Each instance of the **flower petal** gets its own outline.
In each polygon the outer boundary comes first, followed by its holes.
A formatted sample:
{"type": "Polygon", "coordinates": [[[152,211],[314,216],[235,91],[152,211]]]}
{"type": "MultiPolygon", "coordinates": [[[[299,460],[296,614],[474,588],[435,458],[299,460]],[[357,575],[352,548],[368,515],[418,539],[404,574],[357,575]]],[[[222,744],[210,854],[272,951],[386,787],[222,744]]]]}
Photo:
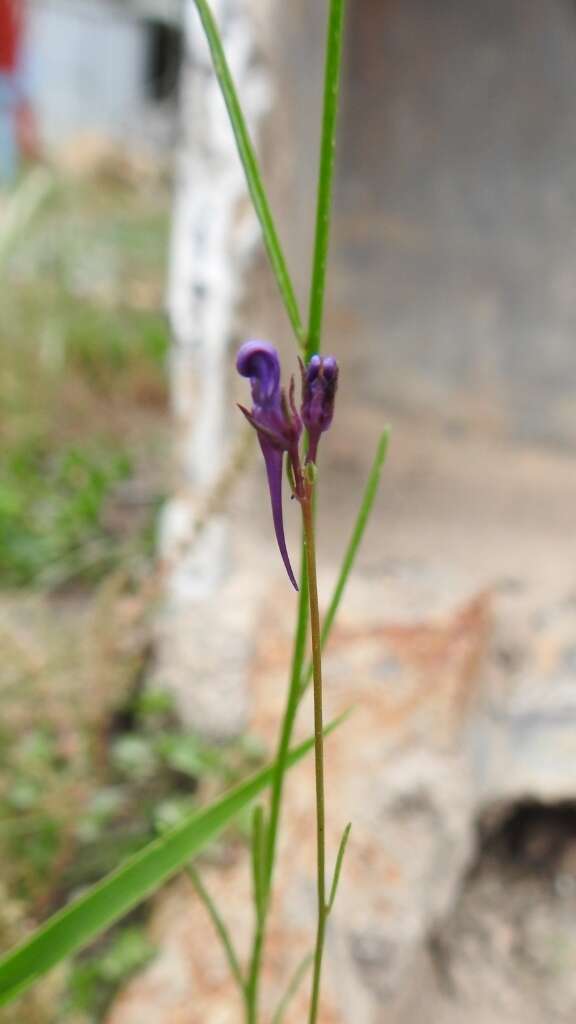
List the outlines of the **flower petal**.
{"type": "Polygon", "coordinates": [[[274,527],[279,550],[290,580],[295,589],[299,589],[291,566],[285,540],[283,521],[282,494],[283,462],[283,452],[277,449],[259,435],[260,444],[265,462],[270,494],[274,527]]]}
{"type": "Polygon", "coordinates": [[[236,364],[239,374],[250,379],[253,399],[255,406],[261,408],[271,408],[278,406],[280,395],[280,376],[281,372],[279,356],[275,347],[268,342],[260,341],[249,341],[242,345],[237,356],[236,364]]]}

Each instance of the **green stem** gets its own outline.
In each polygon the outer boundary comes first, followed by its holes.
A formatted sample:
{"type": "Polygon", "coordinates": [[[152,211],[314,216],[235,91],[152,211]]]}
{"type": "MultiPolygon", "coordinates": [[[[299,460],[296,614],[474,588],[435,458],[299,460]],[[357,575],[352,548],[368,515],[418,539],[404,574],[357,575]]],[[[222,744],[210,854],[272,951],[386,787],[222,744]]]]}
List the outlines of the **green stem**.
{"type": "Polygon", "coordinates": [[[316,564],[314,520],[313,507],[310,488],[307,488],[307,495],[301,503],[302,509],[304,538],[309,586],[309,601],[313,670],[314,721],[316,797],[317,853],[317,928],[311,1001],[309,1015],[309,1024],[315,1024],[318,1013],[322,963],[327,915],[325,855],[325,812],[322,692],[321,639],[316,564]]]}
{"type": "MultiPolygon", "coordinates": [[[[321,645],[323,650],[328,639],[362,540],[377,494],[383,467],[386,459],[390,435],[390,431],[387,427],[380,437],[375,458],[366,484],[357,518],[343,559],[341,567],[331,600],[324,616],[321,633],[321,645]]],[[[303,675],[301,697],[312,679],[313,668],[311,660],[305,668],[303,675]]]]}
{"type": "Polygon", "coordinates": [[[304,957],[294,974],[272,1020],[272,1024],[282,1024],[289,1005],[292,999],[296,993],[308,970],[313,962],[313,955],[309,954],[304,957]]]}
{"type": "Polygon", "coordinates": [[[270,815],[266,833],[264,865],[264,898],[262,915],[256,922],[246,989],[247,1024],[256,1024],[258,1007],[259,985],[269,906],[271,885],[276,854],[280,816],[288,755],[299,701],[308,625],[308,581],[305,553],[303,549],[297,622],[293,652],[290,682],[277,750],[271,792],[270,815]]]}
{"type": "Polygon", "coordinates": [[[330,230],[331,210],[334,170],[336,124],[338,111],[344,28],[345,0],[331,0],[327,32],[322,130],[318,179],[315,238],[309,313],[308,333],[306,347],[306,362],[319,350],[322,325],[330,230]]]}
{"type": "Polygon", "coordinates": [[[238,152],[244,171],[248,188],[256,214],[259,220],[268,257],[296,339],[301,349],[304,350],[304,329],[294,288],[262,178],[255,150],[250,137],[241,105],[226,57],[219,32],[210,7],[208,0],[194,0],[210,48],[213,65],[227,109],[238,152]]]}
{"type": "Polygon", "coordinates": [[[267,849],[266,853],[267,875],[267,886],[269,891],[273,873],[277,842],[278,829],[286,770],[286,760],[289,750],[299,701],[308,627],[308,578],[305,549],[303,544],[297,623],[293,653],[290,682],[279,742],[276,755],[275,772],[272,785],[267,849]]]}
{"type": "Polygon", "coordinates": [[[235,980],[243,996],[245,995],[245,987],[240,964],[227,927],[194,864],[187,865],[186,871],[199,897],[203,903],[210,917],[214,927],[221,941],[231,973],[235,980]]]}

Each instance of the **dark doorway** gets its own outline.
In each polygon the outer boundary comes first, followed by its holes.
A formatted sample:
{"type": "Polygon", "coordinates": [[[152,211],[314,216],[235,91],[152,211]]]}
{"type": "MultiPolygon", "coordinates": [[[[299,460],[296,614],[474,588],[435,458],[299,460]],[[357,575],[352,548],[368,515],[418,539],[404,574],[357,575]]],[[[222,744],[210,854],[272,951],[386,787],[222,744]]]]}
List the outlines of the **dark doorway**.
{"type": "Polygon", "coordinates": [[[148,37],[145,82],[147,96],[154,104],[177,99],[178,83],[182,57],[183,44],[181,31],[177,28],[158,21],[148,21],[147,26],[147,33],[148,37]]]}

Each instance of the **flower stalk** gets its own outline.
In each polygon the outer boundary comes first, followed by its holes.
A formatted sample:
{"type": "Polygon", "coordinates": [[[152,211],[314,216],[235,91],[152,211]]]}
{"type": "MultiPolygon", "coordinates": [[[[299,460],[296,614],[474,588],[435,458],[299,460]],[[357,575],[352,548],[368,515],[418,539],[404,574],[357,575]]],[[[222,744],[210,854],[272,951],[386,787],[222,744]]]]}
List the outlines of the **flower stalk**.
{"type": "Polygon", "coordinates": [[[270,810],[266,834],[265,863],[266,872],[265,879],[266,900],[263,918],[257,921],[252,943],[246,992],[246,1024],[256,1024],[259,995],[259,984],[264,947],[272,882],[275,863],[284,785],[287,772],[287,760],[302,689],[302,681],[308,626],[308,587],[305,554],[303,550],[298,601],[298,610],[289,686],[276,753],[274,773],[271,786],[270,810]]]}
{"type": "Polygon", "coordinates": [[[312,990],[309,1014],[309,1024],[315,1024],[318,1013],[321,976],[326,926],[329,909],[326,898],[325,808],[322,671],[320,622],[317,580],[314,517],[313,506],[313,483],[307,480],[306,496],[301,503],[308,583],[313,674],[314,722],[316,799],[317,863],[317,927],[314,960],[312,990]]]}
{"type": "Polygon", "coordinates": [[[293,495],[301,505],[303,528],[303,589],[299,596],[298,624],[291,682],[278,749],[278,769],[273,781],[270,820],[260,823],[261,840],[257,847],[262,850],[258,876],[256,924],[245,992],[247,1024],[257,1024],[259,986],[284,777],[284,762],[302,690],[302,674],[308,609],[310,620],[314,690],[314,721],[316,782],[318,915],[310,1022],[317,1018],[326,919],[329,912],[326,895],[322,688],[321,655],[322,640],[320,626],[314,528],[314,489],[318,448],[321,437],[331,426],[338,383],[338,366],[334,357],[314,355],[306,367],[301,361],[302,395],[300,410],[296,408],[294,378],[290,380],[288,398],[281,384],[281,368],[277,350],[267,341],[249,341],[242,346],[237,357],[237,370],[250,381],[253,409],[239,407],[257,433],[267,472],[274,527],[279,550],[290,580],[297,589],[284,538],[281,488],[285,455],[293,495]],[[303,425],[306,429],[306,443],[302,453],[300,443],[303,425]]]}

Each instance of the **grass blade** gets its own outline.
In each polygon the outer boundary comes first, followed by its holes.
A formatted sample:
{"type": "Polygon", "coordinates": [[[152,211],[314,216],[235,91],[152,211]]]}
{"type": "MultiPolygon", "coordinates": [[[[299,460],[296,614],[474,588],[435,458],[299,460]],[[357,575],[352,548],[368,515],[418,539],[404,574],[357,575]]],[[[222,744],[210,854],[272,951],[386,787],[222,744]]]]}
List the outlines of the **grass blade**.
{"type": "MultiPolygon", "coordinates": [[[[342,564],[341,568],[328,609],[324,617],[321,634],[321,645],[323,649],[328,639],[351,571],[371,513],[378,490],[381,475],[388,451],[390,432],[388,427],[382,434],[379,441],[375,458],[365,488],[360,508],[342,564]]],[[[301,693],[306,689],[312,679],[312,665],[309,661],[304,672],[301,693]]]]}
{"type": "Polygon", "coordinates": [[[332,910],[338,887],[343,860],[350,834],[351,828],[351,822],[346,827],[342,836],[339,847],[336,862],[333,879],[328,902],[327,908],[328,914],[332,910]]]}
{"type": "Polygon", "coordinates": [[[326,45],[323,115],[318,181],[315,238],[310,299],[309,318],[306,348],[306,361],[319,350],[322,326],[330,230],[334,167],[336,127],[340,88],[344,27],[345,0],[331,0],[326,45]]]}
{"type": "Polygon", "coordinates": [[[211,919],[213,926],[221,941],[231,973],[243,994],[245,988],[244,981],[239,961],[228,929],[214,901],[206,888],[199,872],[194,864],[186,866],[186,871],[197,894],[204,905],[211,919]]]}
{"type": "Polygon", "coordinates": [[[313,954],[308,954],[301,962],[297,968],[277,1009],[272,1020],[272,1024],[281,1024],[290,1003],[297,991],[312,963],[314,958],[313,954]]]}
{"type": "Polygon", "coordinates": [[[304,349],[304,330],[294,289],[261,176],[257,159],[222,44],[217,26],[207,0],[195,0],[196,5],[210,49],[214,68],[228,112],[238,151],[244,170],[250,195],[262,229],[266,249],[290,322],[299,345],[304,349]]]}
{"type": "Polygon", "coordinates": [[[299,585],[297,624],[294,639],[290,680],[287,699],[282,721],[282,727],[275,760],[271,791],[270,817],[267,835],[266,866],[267,891],[270,886],[273,873],[283,792],[283,787],[286,763],[299,702],[300,684],[304,662],[308,630],[308,581],[304,545],[302,541],[301,566],[299,585]]]}
{"type": "Polygon", "coordinates": [[[263,810],[260,804],[254,808],[252,823],[251,847],[254,902],[257,920],[261,922],[264,916],[266,899],[265,884],[265,826],[263,810]]]}
{"type": "MultiPolygon", "coordinates": [[[[275,768],[273,763],[236,787],[208,807],[197,812],[176,828],[150,843],[99,883],[92,887],[70,906],[59,911],[25,941],[0,960],[0,1006],[8,1003],[31,986],[34,981],[68,956],[79,951],[158,888],[205,846],[246,806],[270,783],[275,768]]],[[[291,752],[287,764],[292,766],[311,750],[314,740],[310,738],[291,752]]],[[[330,732],[344,719],[341,715],[325,731],[330,732]]]]}
{"type": "Polygon", "coordinates": [[[258,989],[265,938],[270,893],[274,868],[288,754],[299,702],[300,682],[304,661],[308,627],[308,582],[304,549],[302,542],[301,565],[299,585],[297,622],[294,640],[290,681],[277,749],[271,786],[270,809],[267,827],[263,869],[265,873],[264,882],[266,900],[263,918],[257,921],[253,936],[246,992],[248,1005],[255,1013],[258,994],[258,989]]]}

